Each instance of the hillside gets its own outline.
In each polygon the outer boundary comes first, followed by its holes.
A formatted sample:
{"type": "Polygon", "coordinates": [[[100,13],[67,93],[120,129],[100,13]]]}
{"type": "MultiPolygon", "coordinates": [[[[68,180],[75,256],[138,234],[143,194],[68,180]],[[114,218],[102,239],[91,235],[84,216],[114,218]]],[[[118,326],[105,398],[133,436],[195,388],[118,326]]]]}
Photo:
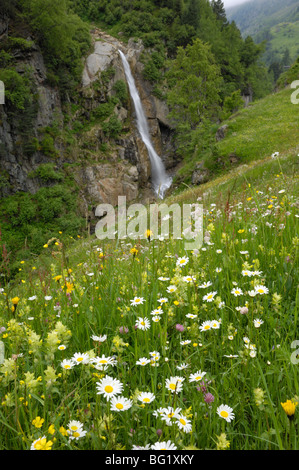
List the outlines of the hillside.
{"type": "Polygon", "coordinates": [[[263,30],[270,29],[271,27],[284,22],[294,22],[298,20],[298,5],[296,0],[287,0],[283,2],[276,0],[250,0],[243,4],[228,8],[226,9],[227,17],[230,21],[234,20],[239,28],[243,36],[255,36],[263,30]]]}
{"type": "Polygon", "coordinates": [[[294,0],[288,0],[282,3],[276,0],[253,0],[241,5],[227,9],[227,16],[230,21],[234,20],[242,33],[243,37],[250,35],[257,43],[266,42],[266,48],[262,57],[267,66],[274,66],[274,75],[276,80],[279,73],[282,73],[284,66],[289,66],[299,56],[299,10],[298,3],[294,0]]]}

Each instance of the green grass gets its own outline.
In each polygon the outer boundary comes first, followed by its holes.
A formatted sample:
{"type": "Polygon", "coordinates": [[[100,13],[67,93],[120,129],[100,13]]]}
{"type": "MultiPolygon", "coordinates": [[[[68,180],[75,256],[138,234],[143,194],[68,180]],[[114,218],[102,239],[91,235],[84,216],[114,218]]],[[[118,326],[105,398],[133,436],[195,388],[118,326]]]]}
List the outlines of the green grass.
{"type": "Polygon", "coordinates": [[[45,443],[53,449],[124,450],[170,440],[177,449],[285,450],[298,449],[298,408],[290,421],[281,405],[288,400],[299,401],[298,364],[293,342],[298,339],[298,175],[295,154],[281,154],[279,159],[253,162],[199,188],[192,188],[164,202],[196,203],[199,197],[204,209],[204,234],[210,233],[200,250],[186,251],[184,240],[177,239],[101,240],[94,237],[79,239],[66,251],[63,244],[53,239],[35,265],[21,262],[19,276],[0,293],[1,339],[5,346],[5,360],[0,369],[0,448],[13,450],[30,449],[33,443],[45,436],[45,443]],[[112,405],[103,395],[97,394],[97,384],[107,375],[120,381],[123,386],[122,395],[131,400],[131,407],[123,412],[114,411],[112,405]],[[172,425],[153,413],[161,407],[181,408],[180,418],[192,426],[185,432],[179,428],[178,419],[172,418],[172,425]],[[66,370],[60,365],[63,359],[76,359],[76,352],[85,355],[89,360],[66,370]],[[177,376],[184,378],[182,390],[174,393],[168,389],[166,379],[177,376]],[[85,432],[77,439],[67,430],[72,420],[79,421],[85,432]],[[223,403],[232,408],[234,415],[230,423],[216,413],[223,403]],[[90,359],[102,356],[116,363],[101,371],[90,359]],[[150,358],[154,350],[160,354],[159,360],[142,366],[135,363],[142,357],[150,358]],[[219,328],[201,332],[200,325],[209,320],[220,320],[219,328]],[[152,312],[159,307],[161,297],[167,297],[158,321],[154,322],[152,312]],[[143,403],[137,399],[141,391],[154,394],[153,402],[143,403]],[[269,291],[252,297],[249,293],[258,285],[264,285],[269,291]],[[149,328],[145,330],[136,327],[139,318],[148,318],[149,328]],[[190,374],[205,373],[197,383],[189,381],[190,374]],[[242,289],[243,295],[236,296],[231,292],[234,287],[242,289]],[[145,299],[135,307],[130,302],[136,297],[145,299]],[[91,336],[108,335],[101,344],[91,336]],[[179,257],[188,257],[186,264],[177,264],[179,257]],[[183,276],[194,276],[194,282],[186,283],[183,276]],[[242,314],[236,308],[247,306],[249,312],[242,314]],[[203,296],[216,291],[211,302],[203,296]],[[19,298],[16,310],[12,308],[14,296],[19,298]],[[242,274],[243,270],[255,271],[251,277],[242,274]],[[177,288],[172,294],[166,290],[171,284],[177,288]],[[259,328],[254,325],[255,318],[263,321],[259,328]],[[209,281],[211,285],[204,289],[201,284],[209,281]],[[44,420],[39,428],[36,418],[44,420]],[[188,369],[177,369],[185,363],[188,369]]]}
{"type": "Polygon", "coordinates": [[[282,57],[286,49],[288,49],[290,54],[291,59],[294,60],[298,57],[299,53],[299,21],[289,23],[287,22],[273,26],[270,30],[270,32],[273,37],[270,42],[271,48],[275,52],[280,54],[282,57]]]}
{"type": "Polygon", "coordinates": [[[298,122],[299,116],[299,106],[291,103],[291,95],[294,90],[287,88],[279,92],[272,94],[254,103],[247,108],[242,110],[225,122],[228,126],[228,132],[225,138],[217,144],[218,153],[225,158],[231,154],[235,154],[241,159],[241,163],[246,163],[253,160],[257,160],[268,157],[275,151],[282,152],[286,152],[298,150],[299,134],[298,122]]]}
{"type": "MultiPolygon", "coordinates": [[[[205,167],[209,169],[210,173],[209,177],[212,185],[216,177],[224,178],[231,172],[243,171],[243,165],[254,164],[263,160],[271,159],[271,155],[275,152],[286,155],[293,155],[295,159],[299,152],[299,130],[298,126],[299,112],[299,105],[291,103],[291,97],[294,90],[288,87],[252,103],[247,108],[242,108],[219,126],[212,126],[209,131],[210,135],[205,137],[209,142],[206,149],[196,151],[192,157],[184,159],[175,177],[176,191],[184,191],[186,183],[190,183],[192,174],[198,162],[203,161],[205,167]],[[215,138],[218,127],[228,125],[225,137],[217,143],[215,138]],[[230,162],[233,155],[235,162],[230,162]]],[[[201,190],[195,187],[193,191],[201,190]]]]}

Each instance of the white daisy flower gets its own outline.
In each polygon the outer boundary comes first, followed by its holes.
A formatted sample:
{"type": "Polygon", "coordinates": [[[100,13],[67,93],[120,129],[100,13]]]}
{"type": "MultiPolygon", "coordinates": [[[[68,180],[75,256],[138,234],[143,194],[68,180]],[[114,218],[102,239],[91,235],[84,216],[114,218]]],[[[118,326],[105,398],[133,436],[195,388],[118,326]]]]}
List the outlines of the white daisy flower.
{"type": "Polygon", "coordinates": [[[205,282],[197,287],[201,288],[206,288],[211,286],[212,284],[212,282],[208,281],[209,282],[205,282]]]}
{"type": "Polygon", "coordinates": [[[152,321],[157,323],[158,322],[162,319],[161,318],[159,315],[154,316],[152,317],[152,321]]]}
{"type": "Polygon", "coordinates": [[[182,266],[186,265],[189,261],[189,258],[187,257],[179,257],[177,260],[176,265],[178,266],[182,266]]]}
{"type": "Polygon", "coordinates": [[[206,331],[212,328],[212,322],[208,320],[208,321],[203,322],[200,326],[200,328],[199,326],[200,331],[206,331]]]}
{"type": "Polygon", "coordinates": [[[169,285],[171,286],[168,286],[166,290],[167,290],[168,293],[172,293],[176,291],[177,289],[178,288],[174,285],[169,285]]]}
{"type": "Polygon", "coordinates": [[[73,357],[72,358],[75,364],[86,364],[90,362],[90,358],[88,354],[86,353],[74,353],[73,357]]]}
{"type": "Polygon", "coordinates": [[[196,277],[194,276],[184,276],[183,279],[184,282],[190,283],[196,280],[196,277]]]}
{"type": "Polygon", "coordinates": [[[134,445],[132,446],[132,450],[150,450],[151,446],[150,448],[150,444],[145,445],[147,446],[142,446],[134,445]]]}
{"type": "Polygon", "coordinates": [[[211,292],[207,294],[203,297],[203,300],[208,302],[212,302],[214,298],[217,293],[217,291],[213,292],[211,292]]]}
{"type": "Polygon", "coordinates": [[[136,360],[136,365],[139,365],[144,366],[151,362],[150,359],[149,359],[145,357],[141,357],[137,362],[136,360]]]}
{"type": "Polygon", "coordinates": [[[148,404],[154,401],[155,397],[155,395],[153,393],[149,392],[141,392],[138,396],[138,400],[144,403],[148,404]]]}
{"type": "Polygon", "coordinates": [[[228,422],[231,422],[235,417],[234,412],[233,414],[233,409],[227,405],[221,404],[217,409],[217,413],[220,417],[224,419],[228,422]]]}
{"type": "Polygon", "coordinates": [[[158,309],[154,309],[150,314],[155,316],[157,315],[161,315],[163,314],[163,310],[160,308],[156,308],[158,309]]]}
{"type": "Polygon", "coordinates": [[[37,296],[35,295],[30,297],[27,299],[30,301],[32,301],[37,299],[37,296]]]}
{"type": "Polygon", "coordinates": [[[159,409],[153,411],[152,413],[154,417],[159,418],[163,415],[165,408],[162,407],[158,408],[159,409]]]}
{"type": "Polygon", "coordinates": [[[68,424],[68,430],[71,432],[73,432],[84,429],[83,428],[83,424],[79,421],[75,420],[71,420],[68,424]]]}
{"type": "Polygon", "coordinates": [[[180,415],[177,420],[176,423],[178,425],[179,429],[185,431],[183,432],[188,433],[192,431],[192,429],[191,420],[188,420],[185,416],[181,415],[180,415]]]}
{"type": "Polygon", "coordinates": [[[174,376],[175,377],[170,377],[170,378],[165,380],[165,387],[173,393],[178,393],[182,391],[183,387],[183,383],[184,379],[180,377],[174,376]]]}
{"type": "Polygon", "coordinates": [[[125,411],[131,408],[133,403],[132,400],[126,398],[122,396],[115,396],[111,398],[111,410],[116,412],[125,411]]]}
{"type": "Polygon", "coordinates": [[[236,297],[242,295],[243,295],[243,291],[238,287],[234,288],[231,291],[232,294],[236,297]]]}
{"type": "Polygon", "coordinates": [[[92,334],[91,339],[94,341],[102,343],[102,342],[106,341],[107,337],[107,335],[98,336],[94,335],[93,336],[92,334]]]}
{"type": "Polygon", "coordinates": [[[190,383],[195,382],[201,381],[206,374],[206,372],[199,370],[196,373],[192,374],[189,375],[189,381],[190,383]]]}
{"type": "Polygon", "coordinates": [[[168,299],[166,298],[161,298],[157,300],[159,301],[158,302],[162,304],[165,303],[169,302],[168,301],[168,299]]]}
{"type": "Polygon", "coordinates": [[[142,303],[146,300],[142,297],[137,297],[135,296],[133,300],[130,300],[131,304],[131,305],[136,306],[134,305],[144,304],[142,303]]]}
{"type": "Polygon", "coordinates": [[[211,328],[215,329],[219,329],[221,324],[221,321],[215,320],[213,320],[210,322],[211,328]]]}
{"type": "Polygon", "coordinates": [[[257,294],[258,293],[254,290],[250,290],[252,291],[248,291],[248,295],[251,297],[255,297],[257,294]]]}
{"type": "Polygon", "coordinates": [[[187,316],[185,317],[192,319],[198,318],[197,317],[197,315],[189,313],[185,315],[187,316]]]}
{"type": "Polygon", "coordinates": [[[241,272],[244,277],[248,276],[249,277],[253,276],[252,275],[252,271],[246,270],[242,270],[242,272],[241,272]]]}
{"type": "Polygon", "coordinates": [[[71,433],[69,432],[71,431],[67,431],[69,434],[69,440],[77,440],[83,437],[87,434],[87,431],[86,431],[82,429],[78,429],[78,430],[71,433]]]}
{"type": "Polygon", "coordinates": [[[96,369],[99,370],[106,370],[108,366],[115,366],[117,362],[113,357],[107,357],[104,355],[100,356],[102,357],[96,357],[91,359],[91,361],[96,369]]]}
{"type": "Polygon", "coordinates": [[[160,358],[160,353],[158,351],[154,351],[149,353],[150,355],[152,360],[158,361],[160,358]]]}
{"type": "Polygon", "coordinates": [[[263,320],[259,319],[254,319],[254,325],[257,329],[258,328],[265,322],[263,320]]]}
{"type": "Polygon", "coordinates": [[[104,395],[104,396],[108,401],[111,397],[120,395],[123,389],[123,384],[117,379],[115,379],[107,375],[106,376],[96,383],[97,393],[97,394],[104,395]]]}
{"type": "Polygon", "coordinates": [[[85,436],[87,432],[83,430],[83,425],[80,421],[72,420],[71,420],[68,425],[67,432],[69,435],[69,439],[72,440],[76,440],[81,438],[85,436]]]}
{"type": "Polygon", "coordinates": [[[68,370],[72,368],[76,365],[72,359],[64,359],[60,364],[63,369],[68,370]]]}
{"type": "Polygon", "coordinates": [[[136,322],[135,325],[137,328],[142,330],[146,330],[150,328],[150,321],[145,317],[146,318],[139,317],[136,322]]]}
{"type": "Polygon", "coordinates": [[[176,409],[170,406],[166,408],[162,408],[162,411],[160,416],[162,420],[166,422],[166,425],[171,426],[172,426],[174,419],[176,419],[179,417],[181,410],[181,408],[176,408],[176,409]]]}
{"type": "Polygon", "coordinates": [[[179,370],[183,370],[188,368],[189,366],[188,364],[184,363],[181,364],[176,366],[177,369],[179,370]]]}
{"type": "Polygon", "coordinates": [[[157,442],[149,447],[153,450],[175,450],[178,448],[169,440],[167,441],[157,442]]]}
{"type": "Polygon", "coordinates": [[[255,291],[256,293],[261,295],[266,294],[270,293],[269,292],[269,289],[266,287],[262,285],[259,285],[255,287],[255,291]]]}

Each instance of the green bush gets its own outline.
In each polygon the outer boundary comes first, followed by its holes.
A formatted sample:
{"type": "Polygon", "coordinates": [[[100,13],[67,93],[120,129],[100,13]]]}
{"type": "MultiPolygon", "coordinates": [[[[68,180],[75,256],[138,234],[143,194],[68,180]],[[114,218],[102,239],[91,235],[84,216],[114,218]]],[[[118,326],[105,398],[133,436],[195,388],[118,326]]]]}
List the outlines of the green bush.
{"type": "Polygon", "coordinates": [[[41,142],[41,151],[46,155],[50,157],[54,157],[57,156],[57,151],[54,144],[54,140],[53,137],[47,134],[48,135],[45,135],[41,142]]]}
{"type": "Polygon", "coordinates": [[[122,124],[118,119],[116,115],[114,113],[109,120],[109,121],[104,122],[102,126],[103,131],[106,137],[113,138],[115,138],[121,133],[122,129],[122,124]]]}
{"type": "Polygon", "coordinates": [[[34,171],[29,174],[30,177],[37,177],[43,180],[44,181],[61,181],[65,178],[62,172],[58,172],[54,169],[54,165],[51,163],[45,163],[47,164],[42,164],[34,171]]]}
{"type": "Polygon", "coordinates": [[[0,70],[0,80],[4,83],[5,89],[5,99],[8,104],[13,108],[19,110],[24,110],[26,102],[30,100],[31,94],[31,89],[29,77],[28,78],[27,74],[22,75],[17,72],[14,68],[8,68],[0,70]]]}
{"type": "Polygon", "coordinates": [[[115,92],[116,96],[119,100],[122,105],[125,105],[128,101],[128,95],[127,84],[122,80],[117,80],[113,87],[113,91],[115,92]]]}

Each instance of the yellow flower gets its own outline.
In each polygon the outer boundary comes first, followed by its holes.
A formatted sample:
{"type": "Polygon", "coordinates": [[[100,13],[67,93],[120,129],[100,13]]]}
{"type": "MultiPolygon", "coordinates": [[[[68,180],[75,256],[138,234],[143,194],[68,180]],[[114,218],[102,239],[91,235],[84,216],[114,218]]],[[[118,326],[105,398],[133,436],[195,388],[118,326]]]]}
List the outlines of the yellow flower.
{"type": "Polygon", "coordinates": [[[59,432],[64,436],[68,436],[68,432],[67,431],[62,425],[59,429],[59,432]]]}
{"type": "Polygon", "coordinates": [[[42,246],[45,248],[48,248],[48,244],[46,244],[42,246]]]}
{"type": "Polygon", "coordinates": [[[131,255],[132,253],[134,257],[137,255],[138,251],[136,248],[137,247],[133,247],[130,251],[131,255]]]}
{"type": "Polygon", "coordinates": [[[43,437],[39,439],[35,441],[34,441],[31,448],[34,450],[51,450],[53,443],[52,441],[47,441],[45,437],[43,437]]]}
{"type": "Polygon", "coordinates": [[[55,428],[53,424],[51,424],[48,429],[48,433],[52,435],[55,433],[55,428]]]}
{"type": "Polygon", "coordinates": [[[295,412],[296,407],[298,403],[299,402],[295,402],[292,400],[288,400],[284,403],[281,403],[281,405],[283,408],[289,419],[293,419],[295,412]]]}
{"type": "Polygon", "coordinates": [[[145,233],[146,238],[147,238],[149,241],[152,234],[153,236],[153,232],[151,230],[147,229],[145,233]]]}
{"type": "Polygon", "coordinates": [[[67,291],[65,292],[70,293],[71,293],[74,287],[73,283],[66,282],[68,283],[66,283],[67,291]]]}
{"type": "Polygon", "coordinates": [[[37,428],[41,428],[44,422],[44,419],[39,417],[38,415],[34,420],[33,418],[32,424],[37,428]]]}
{"type": "Polygon", "coordinates": [[[11,299],[13,300],[12,301],[13,305],[17,305],[19,303],[20,299],[21,298],[15,297],[11,299]]]}
{"type": "Polygon", "coordinates": [[[54,280],[58,282],[62,277],[61,275],[58,275],[54,277],[54,280]]]}

